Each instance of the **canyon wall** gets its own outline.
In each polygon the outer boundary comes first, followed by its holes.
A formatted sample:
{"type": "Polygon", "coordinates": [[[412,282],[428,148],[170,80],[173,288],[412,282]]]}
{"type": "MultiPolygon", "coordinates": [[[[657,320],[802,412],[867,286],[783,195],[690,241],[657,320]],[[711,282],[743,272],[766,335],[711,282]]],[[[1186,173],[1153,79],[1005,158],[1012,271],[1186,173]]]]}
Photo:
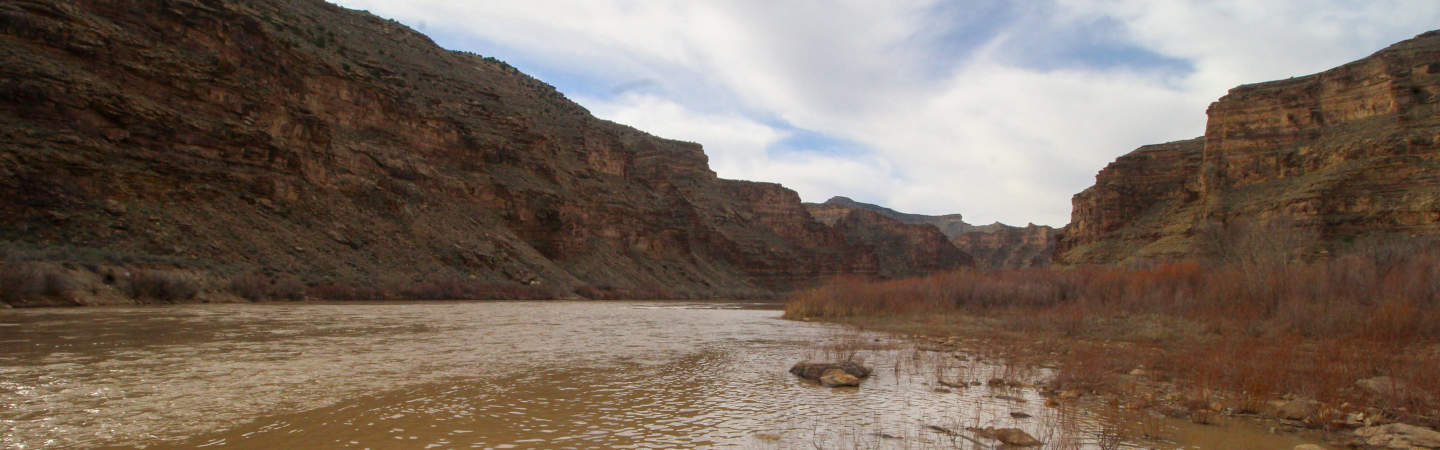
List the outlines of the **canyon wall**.
{"type": "Polygon", "coordinates": [[[975,265],[974,257],[957,248],[935,225],[919,223],[905,223],[869,208],[859,209],[828,202],[823,204],[804,204],[810,213],[819,221],[839,232],[849,245],[871,250],[878,258],[879,275],[884,278],[898,278],[918,276],[940,271],[951,270],[975,265]]]}
{"type": "Polygon", "coordinates": [[[718,179],[699,144],[669,140],[596,118],[553,88],[496,59],[441,49],[425,36],[390,20],[315,0],[15,0],[0,5],[0,186],[0,252],[9,265],[30,260],[113,277],[144,269],[184,271],[210,281],[206,290],[220,289],[224,279],[250,274],[297,279],[310,286],[388,288],[440,282],[493,287],[494,295],[512,297],[764,297],[839,275],[870,276],[944,268],[962,259],[921,237],[887,241],[886,250],[851,242],[844,231],[814,221],[794,192],[775,184],[718,179]],[[889,251],[909,254],[897,268],[889,251]]]}
{"type": "Polygon", "coordinates": [[[1239,230],[1261,230],[1271,239],[1292,240],[1292,256],[1321,255],[1342,250],[1358,240],[1374,237],[1404,239],[1440,233],[1440,65],[1440,32],[1432,31],[1389,47],[1363,59],[1318,74],[1234,88],[1211,106],[1204,138],[1143,148],[1116,161],[1097,175],[1097,185],[1075,196],[1072,223],[1065,231],[1056,257],[1065,263],[1100,263],[1218,256],[1242,242],[1265,239],[1239,230]]]}
{"type": "MultiPolygon", "coordinates": [[[[934,216],[899,212],[892,209],[856,201],[846,197],[834,197],[823,203],[806,205],[812,215],[822,222],[834,226],[843,219],[859,212],[868,212],[908,226],[932,227],[940,232],[949,243],[940,246],[942,252],[953,246],[973,261],[973,265],[984,268],[1038,267],[1050,264],[1059,232],[1051,227],[1031,224],[1025,227],[1016,227],[998,223],[977,226],[965,222],[961,213],[934,216]]],[[[862,231],[852,229],[845,232],[854,241],[862,241],[859,236],[864,235],[862,231]]],[[[870,240],[883,238],[886,233],[871,232],[875,235],[870,240]]]]}

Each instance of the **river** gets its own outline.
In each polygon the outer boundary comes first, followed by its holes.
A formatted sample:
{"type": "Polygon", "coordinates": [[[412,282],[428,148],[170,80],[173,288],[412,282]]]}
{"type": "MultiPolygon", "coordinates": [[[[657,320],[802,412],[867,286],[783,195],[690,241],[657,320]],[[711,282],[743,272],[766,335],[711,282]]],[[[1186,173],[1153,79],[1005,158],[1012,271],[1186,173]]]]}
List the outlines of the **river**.
{"type": "Polygon", "coordinates": [[[952,448],[991,443],[965,432],[965,427],[1020,427],[1046,443],[1046,448],[1181,447],[1194,448],[1289,448],[1304,441],[1243,426],[1205,427],[1153,417],[1118,417],[1091,407],[1049,407],[1034,388],[953,387],[954,383],[998,378],[1041,384],[1052,373],[918,349],[905,339],[822,324],[781,320],[779,310],[742,303],[581,302],[447,302],[437,303],[249,304],[158,307],[0,310],[0,446],[7,448],[96,447],[379,448],[582,448],[607,447],[892,448],[952,448]],[[786,369],[799,360],[856,357],[877,370],[859,389],[826,389],[790,375],[786,369]]]}

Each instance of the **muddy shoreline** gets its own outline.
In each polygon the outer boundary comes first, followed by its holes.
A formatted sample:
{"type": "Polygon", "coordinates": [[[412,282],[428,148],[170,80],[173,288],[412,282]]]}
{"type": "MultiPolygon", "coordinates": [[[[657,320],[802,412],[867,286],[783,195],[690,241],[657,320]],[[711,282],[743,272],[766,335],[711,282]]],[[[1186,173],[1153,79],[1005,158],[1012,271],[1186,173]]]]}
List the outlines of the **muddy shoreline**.
{"type": "Polygon", "coordinates": [[[1263,429],[1273,434],[1293,435],[1334,448],[1389,448],[1383,443],[1399,441],[1418,448],[1431,448],[1424,443],[1440,446],[1434,418],[1412,416],[1396,417],[1408,412],[1402,407],[1399,411],[1349,404],[1326,404],[1291,392],[1272,398],[1259,399],[1237,392],[1197,387],[1192,374],[1180,373],[1173,368],[1157,369],[1127,361],[1138,361],[1130,354],[1139,352],[1179,359],[1186,357],[1182,348],[1165,348],[1166,343],[1142,343],[1113,340],[1069,338],[1052,333],[1020,333],[995,327],[1001,322],[980,317],[953,315],[947,317],[921,316],[856,317],[832,319],[800,318],[791,320],[837,323],[863,330],[889,332],[913,341],[918,349],[959,358],[1058,371],[1056,378],[1040,385],[1019,385],[1038,390],[1051,408],[1075,404],[1134,417],[1159,416],[1196,425],[1196,432],[1205,433],[1207,428],[1218,433],[1226,425],[1263,429]],[[1411,432],[1422,435],[1417,438],[1399,435],[1411,432]],[[1096,364],[1094,359],[1109,359],[1111,363],[1096,364]]]}

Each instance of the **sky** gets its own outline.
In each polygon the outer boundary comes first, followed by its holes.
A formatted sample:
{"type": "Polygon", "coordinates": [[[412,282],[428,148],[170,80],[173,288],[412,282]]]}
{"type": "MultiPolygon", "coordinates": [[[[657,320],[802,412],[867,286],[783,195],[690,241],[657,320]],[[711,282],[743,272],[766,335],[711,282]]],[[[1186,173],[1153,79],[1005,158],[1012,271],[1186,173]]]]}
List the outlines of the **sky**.
{"type": "Polygon", "coordinates": [[[969,223],[1064,225],[1070,221],[1070,197],[1094,183],[1094,175],[1112,160],[1142,145],[1199,137],[1204,133],[1206,107],[1237,85],[1311,74],[1349,62],[1440,25],[1440,2],[1433,0],[1315,1],[1247,0],[783,0],[332,0],[339,4],[397,20],[428,35],[441,46],[498,58],[552,85],[598,117],[630,125],[658,136],[702,143],[712,168],[723,178],[778,182],[798,192],[804,201],[819,202],[837,194],[915,214],[963,214],[969,223]]]}

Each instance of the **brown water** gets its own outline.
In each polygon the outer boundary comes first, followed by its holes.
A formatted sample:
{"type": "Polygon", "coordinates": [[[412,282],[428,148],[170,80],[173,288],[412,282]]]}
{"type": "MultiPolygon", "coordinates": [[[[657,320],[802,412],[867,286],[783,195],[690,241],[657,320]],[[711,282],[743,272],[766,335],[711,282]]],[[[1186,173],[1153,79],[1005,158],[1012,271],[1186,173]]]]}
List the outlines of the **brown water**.
{"type": "Polygon", "coordinates": [[[1303,441],[1243,426],[1203,427],[1146,416],[1110,414],[1078,407],[1048,408],[1035,390],[972,387],[937,393],[937,380],[966,381],[998,377],[1037,383],[1052,375],[1049,371],[962,360],[949,354],[923,351],[891,336],[847,331],[836,326],[779,320],[780,312],[719,303],[687,304],[640,302],[477,302],[473,303],[204,305],[161,308],[109,308],[0,311],[0,446],[11,448],[124,446],[282,448],[533,448],[597,447],[944,448],[976,446],[966,426],[1020,427],[1056,448],[1149,447],[1224,448],[1289,448],[1303,441]],[[826,389],[795,378],[785,371],[797,360],[851,355],[878,369],[859,389],[826,389]],[[1019,420],[1012,411],[1034,416],[1019,420]]]}

